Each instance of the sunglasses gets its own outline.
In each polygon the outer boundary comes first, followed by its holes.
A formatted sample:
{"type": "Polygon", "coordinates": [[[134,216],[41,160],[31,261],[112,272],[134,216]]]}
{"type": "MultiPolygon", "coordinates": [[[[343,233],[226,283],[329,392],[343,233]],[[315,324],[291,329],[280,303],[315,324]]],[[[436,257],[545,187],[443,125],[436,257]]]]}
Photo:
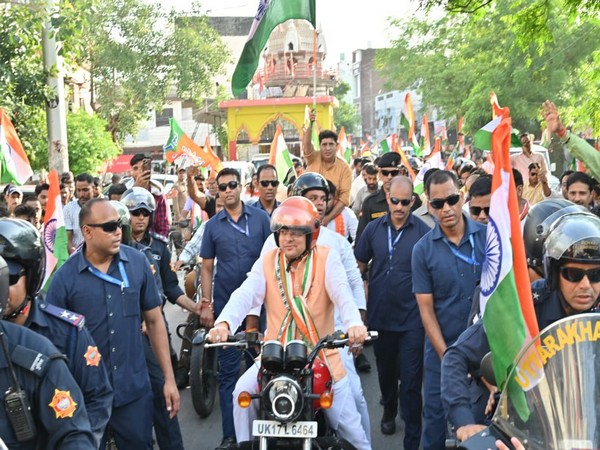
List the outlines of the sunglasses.
{"type": "Polygon", "coordinates": [[[393,205],[397,205],[400,204],[403,206],[407,206],[411,203],[412,199],[413,198],[407,199],[401,199],[394,197],[390,197],[390,200],[393,205]]]}
{"type": "Polygon", "coordinates": [[[277,180],[261,180],[260,182],[261,186],[266,188],[267,186],[268,188],[269,184],[273,187],[278,187],[279,183],[279,181],[277,180]]]}
{"type": "Polygon", "coordinates": [[[596,283],[600,282],[600,268],[596,268],[587,270],[571,267],[563,267],[558,270],[564,279],[570,282],[580,282],[586,275],[590,283],[596,283]]]}
{"type": "Polygon", "coordinates": [[[460,199],[460,195],[458,194],[454,194],[442,199],[438,199],[430,200],[429,202],[430,206],[434,209],[441,209],[443,208],[445,203],[446,203],[450,206],[454,206],[458,203],[460,199]]]}
{"type": "Polygon", "coordinates": [[[382,177],[387,177],[391,175],[393,177],[394,177],[399,175],[400,171],[399,169],[395,169],[391,170],[380,169],[382,177]]]}
{"type": "Polygon", "coordinates": [[[15,274],[9,274],[9,283],[11,286],[17,284],[21,277],[22,277],[26,274],[25,269],[22,269],[22,270],[15,274]]]}
{"type": "Polygon", "coordinates": [[[150,212],[145,209],[136,209],[138,210],[130,211],[131,216],[139,217],[140,215],[144,217],[148,217],[152,214],[150,212]]]}
{"type": "Polygon", "coordinates": [[[109,233],[113,233],[118,229],[122,228],[122,222],[120,218],[119,220],[106,222],[105,223],[95,224],[85,224],[88,226],[94,228],[101,228],[103,232],[109,233]]]}
{"type": "Polygon", "coordinates": [[[231,190],[237,189],[240,184],[238,181],[231,181],[227,183],[222,183],[218,185],[218,190],[222,192],[225,192],[228,187],[231,190]]]}
{"type": "Polygon", "coordinates": [[[487,216],[489,216],[490,208],[491,207],[481,207],[473,206],[469,208],[470,210],[471,215],[475,216],[479,216],[483,210],[487,216]]]}

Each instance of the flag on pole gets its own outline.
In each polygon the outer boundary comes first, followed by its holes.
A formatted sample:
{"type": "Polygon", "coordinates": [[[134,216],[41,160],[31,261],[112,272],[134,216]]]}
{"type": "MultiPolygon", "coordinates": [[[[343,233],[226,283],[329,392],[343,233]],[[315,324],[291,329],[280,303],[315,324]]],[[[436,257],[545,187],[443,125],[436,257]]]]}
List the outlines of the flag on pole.
{"type": "Polygon", "coordinates": [[[382,153],[382,154],[391,152],[396,151],[396,145],[397,147],[396,138],[397,138],[396,134],[392,134],[385,139],[381,141],[379,145],[380,145],[382,153]]]}
{"type": "Polygon", "coordinates": [[[59,179],[56,170],[52,170],[48,176],[49,185],[47,202],[43,230],[43,241],[45,252],[45,273],[42,286],[45,291],[53,274],[68,258],[68,239],[64,221],[63,208],[61,200],[59,179]]]}
{"type": "Polygon", "coordinates": [[[338,156],[345,160],[349,164],[352,158],[352,149],[350,144],[347,139],[344,126],[342,127],[338,135],[338,156]]]}
{"type": "Polygon", "coordinates": [[[277,125],[275,134],[270,149],[269,164],[275,166],[277,171],[279,181],[282,182],[285,180],[289,170],[294,166],[282,132],[281,127],[277,125]]]}
{"type": "Polygon", "coordinates": [[[457,130],[458,141],[458,145],[457,154],[461,154],[464,155],[465,151],[464,139],[464,135],[462,132],[462,130],[464,122],[464,117],[462,116],[459,118],[457,130]]]}
{"type": "Polygon", "coordinates": [[[416,176],[414,180],[414,192],[420,195],[424,192],[424,175],[429,169],[436,168],[443,170],[445,166],[444,165],[441,155],[441,141],[440,137],[436,137],[433,153],[428,157],[425,161],[422,167],[416,176]]]}
{"type": "MultiPolygon", "coordinates": [[[[519,206],[510,163],[511,120],[507,111],[506,116],[497,118],[491,131],[495,169],[493,175],[489,222],[487,226],[486,253],[482,270],[480,306],[484,326],[493,356],[493,364],[495,375],[500,387],[508,387],[509,393],[514,390],[517,400],[520,388],[514,380],[506,380],[507,375],[520,351],[539,331],[533,303],[520,220],[519,206]]],[[[516,407],[523,420],[529,414],[526,403],[516,401],[516,407]]]]}
{"type": "Polygon", "coordinates": [[[421,150],[415,134],[415,117],[411,99],[410,95],[407,91],[405,98],[404,104],[401,113],[401,122],[404,127],[407,131],[408,135],[408,140],[410,144],[413,148],[414,152],[418,157],[422,154],[421,150]]]}
{"type": "Polygon", "coordinates": [[[197,165],[209,168],[217,172],[223,168],[221,160],[214,153],[210,147],[208,136],[206,141],[207,147],[203,149],[184,132],[175,119],[171,118],[169,122],[171,130],[167,143],[163,146],[166,162],[174,163],[179,167],[185,167],[188,165],[197,165]]]}
{"type": "Polygon", "coordinates": [[[0,144],[1,148],[0,157],[0,183],[13,183],[19,185],[24,184],[33,174],[28,158],[14,127],[4,109],[0,108],[0,144]]]}
{"type": "MultiPolygon", "coordinates": [[[[426,114],[423,114],[422,118],[421,129],[421,135],[422,141],[421,150],[424,155],[429,155],[431,152],[431,146],[429,126],[426,114]]],[[[419,153],[417,156],[421,156],[419,153]]]]}
{"type": "Polygon", "coordinates": [[[402,163],[406,168],[412,181],[416,180],[416,175],[412,168],[408,159],[405,153],[400,146],[396,145],[395,150],[400,155],[402,163]]]}
{"type": "Polygon", "coordinates": [[[310,21],[314,28],[316,28],[316,13],[315,0],[260,0],[258,8],[245,45],[232,77],[232,91],[235,98],[249,85],[258,66],[261,53],[265,46],[271,33],[277,25],[281,24],[290,19],[304,19],[310,21]]]}
{"type": "Polygon", "coordinates": [[[452,152],[450,156],[449,156],[445,166],[445,170],[450,171],[452,171],[454,163],[456,156],[456,147],[452,152]]]}
{"type": "Polygon", "coordinates": [[[495,118],[504,116],[508,117],[509,113],[509,112],[508,108],[504,107],[500,107],[498,101],[496,94],[492,91],[491,90],[490,97],[490,103],[492,107],[492,118],[495,119],[495,118]]]}

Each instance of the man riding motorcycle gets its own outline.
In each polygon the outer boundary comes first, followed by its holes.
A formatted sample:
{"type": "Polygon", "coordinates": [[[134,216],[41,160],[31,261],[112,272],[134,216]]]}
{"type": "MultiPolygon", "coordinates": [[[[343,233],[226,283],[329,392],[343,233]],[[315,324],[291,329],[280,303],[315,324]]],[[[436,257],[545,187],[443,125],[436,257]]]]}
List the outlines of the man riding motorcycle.
{"type": "MultiPolygon", "coordinates": [[[[283,344],[295,339],[303,339],[311,350],[320,337],[330,334],[334,331],[334,306],[338,308],[349,337],[350,345],[359,346],[363,344],[367,335],[366,327],[362,323],[358,309],[354,303],[342,263],[337,253],[316,244],[320,226],[319,215],[314,205],[305,197],[290,197],[275,210],[271,219],[271,228],[274,233],[278,248],[265,253],[254,265],[246,280],[233,294],[209,333],[212,342],[225,341],[232,330],[236,330],[250,310],[259,308],[264,302],[267,313],[267,328],[265,341],[278,340],[283,344]]],[[[371,449],[370,444],[362,427],[338,350],[325,350],[325,362],[330,368],[334,383],[334,404],[326,413],[330,425],[338,434],[359,449],[371,449]]],[[[243,409],[234,403],[234,414],[236,426],[236,437],[238,442],[250,440],[251,421],[257,416],[257,407],[243,409]]],[[[258,366],[254,365],[239,379],[233,397],[243,391],[255,394],[258,388],[257,380],[258,366]]]]}

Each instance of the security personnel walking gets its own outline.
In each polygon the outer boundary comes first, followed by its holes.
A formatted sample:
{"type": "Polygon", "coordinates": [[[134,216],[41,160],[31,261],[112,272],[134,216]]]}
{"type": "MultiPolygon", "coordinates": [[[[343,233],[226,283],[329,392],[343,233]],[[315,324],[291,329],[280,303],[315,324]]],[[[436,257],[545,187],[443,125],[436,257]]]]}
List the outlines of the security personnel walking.
{"type": "MultiPolygon", "coordinates": [[[[0,439],[12,450],[36,450],[40,448],[68,450],[92,450],[97,448],[91,428],[82,392],[70,372],[65,361],[65,356],[46,338],[24,327],[5,321],[0,321],[0,390],[4,395],[3,407],[0,407],[0,439]]],[[[23,283],[22,276],[10,276],[6,262],[0,257],[0,314],[4,314],[8,304],[9,284],[23,283]]]]}
{"type": "Polygon", "coordinates": [[[416,297],[426,334],[424,366],[426,374],[424,392],[425,397],[423,443],[424,450],[436,450],[444,448],[446,435],[446,419],[440,399],[440,373],[441,359],[447,346],[452,344],[467,327],[473,293],[480,279],[485,247],[486,229],[483,225],[473,221],[464,214],[462,210],[464,199],[454,172],[440,170],[431,175],[425,188],[428,195],[430,210],[436,219],[436,226],[414,246],[412,258],[413,290],[416,297]]]}
{"type": "MultiPolygon", "coordinates": [[[[545,279],[536,280],[532,285],[532,292],[539,330],[563,318],[575,314],[597,311],[600,294],[600,219],[589,212],[572,210],[556,218],[550,215],[551,224],[542,224],[541,230],[551,228],[543,243],[544,249],[543,255],[545,279]]],[[[490,350],[482,319],[464,331],[444,356],[442,366],[442,400],[447,411],[449,420],[456,430],[458,439],[462,441],[485,428],[480,417],[474,415],[469,406],[469,396],[468,375],[478,376],[482,359],[490,350]]]]}
{"type": "Polygon", "coordinates": [[[401,176],[393,178],[387,197],[390,213],[369,223],[356,246],[355,253],[361,272],[366,275],[368,262],[370,262],[367,317],[369,328],[379,332],[379,337],[374,346],[384,410],[380,430],[384,434],[393,434],[396,428],[395,419],[398,412],[398,379],[400,379],[400,395],[401,409],[405,426],[404,449],[409,450],[418,450],[421,438],[423,358],[424,331],[415,297],[412,291],[412,277],[411,258],[413,247],[430,229],[425,223],[411,214],[410,209],[414,203],[413,184],[409,178],[401,176]]]}
{"type": "Polygon", "coordinates": [[[7,262],[11,281],[8,302],[4,310],[3,318],[24,326],[48,338],[66,358],[68,368],[82,390],[90,423],[98,447],[110,415],[113,393],[101,354],[88,331],[84,326],[85,320],[82,315],[45,303],[43,295],[38,292],[45,274],[45,263],[44,252],[39,233],[29,222],[18,219],[1,219],[0,224],[0,254],[7,262]]]}

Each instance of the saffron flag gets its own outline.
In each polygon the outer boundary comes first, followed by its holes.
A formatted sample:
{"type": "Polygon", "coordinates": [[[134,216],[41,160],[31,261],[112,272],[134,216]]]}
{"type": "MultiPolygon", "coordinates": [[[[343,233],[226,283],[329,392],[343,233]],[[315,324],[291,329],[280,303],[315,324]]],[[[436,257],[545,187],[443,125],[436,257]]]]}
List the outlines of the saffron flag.
{"type": "Polygon", "coordinates": [[[20,140],[10,119],[4,110],[0,107],[0,144],[1,148],[0,157],[0,183],[13,183],[19,185],[24,184],[33,174],[29,161],[20,140]]]}
{"type": "Polygon", "coordinates": [[[352,158],[352,149],[350,144],[347,139],[344,126],[342,127],[338,135],[338,156],[345,160],[349,164],[352,158]]]}
{"type": "Polygon", "coordinates": [[[46,291],[53,274],[68,258],[68,239],[64,221],[63,208],[61,200],[59,179],[56,170],[52,170],[48,176],[49,185],[47,202],[43,230],[43,241],[45,252],[45,273],[42,286],[46,291]]]}
{"type": "Polygon", "coordinates": [[[456,156],[456,147],[451,153],[451,155],[449,156],[445,166],[445,170],[449,171],[453,171],[452,170],[456,156]]]}
{"type": "Polygon", "coordinates": [[[280,126],[277,125],[275,134],[270,149],[269,164],[275,166],[277,171],[279,181],[282,182],[286,179],[288,172],[293,166],[292,160],[280,126]]]}
{"type": "Polygon", "coordinates": [[[509,113],[509,112],[508,108],[503,107],[505,108],[499,106],[499,103],[496,94],[492,91],[490,94],[490,103],[492,107],[492,118],[494,119],[498,117],[502,117],[504,116],[508,117],[509,113]]]}
{"type": "Polygon", "coordinates": [[[407,131],[408,137],[408,141],[413,148],[414,152],[417,156],[421,156],[421,150],[415,134],[415,117],[411,99],[410,95],[407,91],[405,98],[404,104],[401,113],[401,122],[404,127],[407,131]]]}
{"type": "Polygon", "coordinates": [[[487,226],[486,251],[481,278],[481,288],[480,307],[484,326],[493,356],[493,365],[496,378],[499,387],[507,388],[515,394],[513,398],[519,413],[524,420],[529,413],[526,404],[518,401],[520,388],[514,380],[505,380],[520,350],[539,332],[534,309],[521,228],[519,207],[509,154],[511,138],[511,120],[508,113],[503,117],[498,117],[492,130],[492,143],[495,168],[493,175],[489,222],[487,226]]]}
{"type": "MultiPolygon", "coordinates": [[[[212,150],[209,145],[203,149],[186,134],[175,120],[171,118],[170,123],[171,130],[167,143],[163,146],[166,162],[174,163],[180,167],[184,167],[188,165],[196,165],[209,168],[217,172],[223,168],[222,163],[218,157],[212,150]]],[[[208,144],[208,136],[206,141],[208,144]]]]}
{"type": "Polygon", "coordinates": [[[260,0],[258,8],[245,45],[232,77],[232,90],[234,97],[239,96],[249,84],[258,66],[261,55],[271,33],[277,25],[291,19],[304,19],[310,21],[314,28],[316,28],[316,11],[315,0],[260,0]]]}

